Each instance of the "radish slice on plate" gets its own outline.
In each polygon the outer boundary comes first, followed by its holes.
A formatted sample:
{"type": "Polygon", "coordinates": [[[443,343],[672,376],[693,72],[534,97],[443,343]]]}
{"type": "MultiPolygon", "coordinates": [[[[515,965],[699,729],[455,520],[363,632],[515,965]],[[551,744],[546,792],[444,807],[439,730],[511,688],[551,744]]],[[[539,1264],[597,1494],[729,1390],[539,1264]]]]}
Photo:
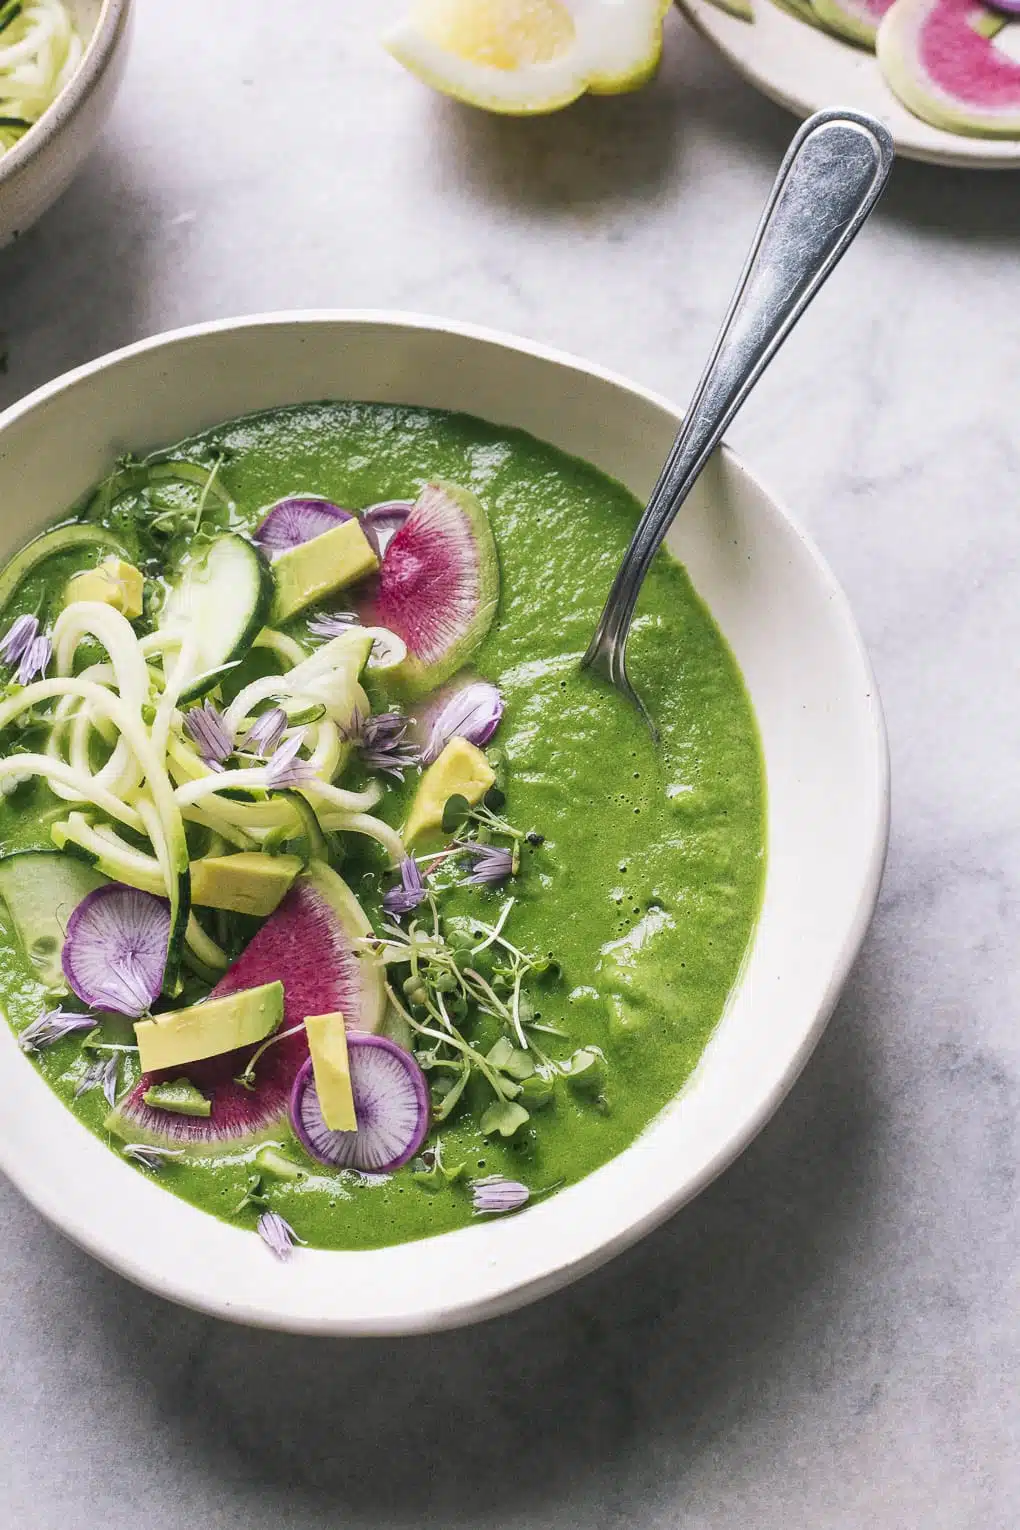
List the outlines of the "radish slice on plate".
{"type": "Polygon", "coordinates": [[[253,540],[269,553],[278,553],[298,546],[354,517],[350,512],[326,500],[308,497],[293,497],[282,500],[272,507],[254,534],[253,540]]]}
{"type": "Polygon", "coordinates": [[[425,1078],[412,1056],[387,1038],[350,1032],[347,1037],[350,1072],[358,1127],[357,1132],[331,1131],[325,1124],[315,1086],[311,1060],[305,1063],[295,1079],[290,1108],[291,1121],[298,1139],[312,1157],[330,1167],[372,1173],[387,1173],[409,1162],[421,1148],[427,1134],[429,1122],[429,1097],[425,1078]]]}
{"type": "Polygon", "coordinates": [[[147,1012],[162,990],[170,929],[170,908],[166,899],[112,882],[88,894],[70,913],[62,956],[63,971],[72,990],[85,1003],[98,1010],[107,1010],[136,1018],[147,1012]]]}

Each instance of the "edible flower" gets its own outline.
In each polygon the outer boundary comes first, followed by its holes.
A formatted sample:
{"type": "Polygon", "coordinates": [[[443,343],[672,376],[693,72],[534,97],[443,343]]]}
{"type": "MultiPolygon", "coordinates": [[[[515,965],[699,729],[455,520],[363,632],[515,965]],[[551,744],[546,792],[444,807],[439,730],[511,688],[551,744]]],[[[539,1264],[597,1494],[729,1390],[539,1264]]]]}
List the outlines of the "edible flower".
{"type": "Polygon", "coordinates": [[[38,675],[43,675],[50,661],[52,650],[50,639],[39,634],[39,622],[35,616],[24,615],[16,619],[0,644],[0,660],[9,664],[18,663],[15,679],[19,685],[27,685],[38,675]]]}
{"type": "Polygon", "coordinates": [[[5,663],[12,664],[19,660],[37,635],[39,628],[38,619],[31,615],[22,615],[16,619],[0,643],[0,660],[5,663]]]}
{"type": "Polygon", "coordinates": [[[122,1149],[123,1156],[152,1170],[158,1170],[165,1162],[183,1157],[183,1150],[169,1148],[153,1144],[137,1144],[126,1144],[122,1149]]]}
{"type": "Polygon", "coordinates": [[[106,1060],[98,1060],[90,1064],[83,1075],[75,1091],[76,1099],[95,1088],[101,1087],[107,1102],[112,1109],[115,1104],[119,1081],[120,1055],[115,1053],[106,1060]]]}
{"type": "Polygon", "coordinates": [[[422,759],[427,766],[435,761],[452,738],[460,736],[479,748],[487,743],[495,733],[504,711],[504,705],[499,689],[484,680],[465,685],[446,702],[434,720],[422,759]]]}
{"type": "Polygon", "coordinates": [[[96,1009],[113,1011],[136,1019],[148,1011],[162,989],[170,930],[169,902],[151,894],[112,882],[93,891],[75,907],[69,918],[62,956],[63,971],[73,991],[83,1002],[96,1009]]]}
{"type": "Polygon", "coordinates": [[[267,786],[271,789],[301,785],[315,779],[315,773],[310,763],[296,758],[303,741],[304,735],[303,729],[278,746],[266,766],[265,771],[267,786]]]}
{"type": "Polygon", "coordinates": [[[310,635],[326,639],[330,639],[341,635],[352,627],[360,625],[360,619],[356,613],[351,611],[342,611],[331,614],[323,615],[310,619],[307,624],[307,629],[310,635]]]}
{"type": "Polygon", "coordinates": [[[268,759],[279,747],[287,727],[288,720],[286,712],[281,707],[274,707],[257,718],[243,740],[243,746],[264,759],[268,759]]]}
{"type": "Polygon", "coordinates": [[[357,741],[362,760],[368,769],[384,772],[402,781],[404,770],[415,766],[419,760],[418,751],[405,740],[410,720],[400,713],[391,712],[370,716],[362,722],[359,715],[355,715],[354,723],[357,728],[357,741]]]}
{"type": "Polygon", "coordinates": [[[19,1044],[26,1053],[37,1052],[58,1042],[73,1034],[94,1029],[96,1022],[94,1016],[64,1010],[58,1007],[42,1014],[19,1035],[19,1044]]]}
{"type": "Polygon", "coordinates": [[[300,1239],[289,1223],[276,1212],[266,1211],[259,1218],[257,1225],[258,1234],[272,1253],[281,1261],[289,1260],[295,1243],[303,1243],[307,1240],[300,1239]]]}
{"type": "Polygon", "coordinates": [[[466,880],[468,884],[494,886],[502,882],[514,874],[514,858],[511,849],[491,845],[469,844],[464,847],[465,852],[473,858],[473,870],[466,880]]]}
{"type": "Polygon", "coordinates": [[[518,1210],[526,1204],[530,1197],[530,1190],[522,1183],[512,1181],[499,1174],[472,1181],[473,1210],[475,1215],[503,1214],[518,1210]]]}
{"type": "Polygon", "coordinates": [[[401,886],[388,891],[383,898],[383,906],[386,912],[397,917],[412,911],[425,901],[427,894],[417,863],[412,857],[405,857],[400,865],[401,886]]]}
{"type": "Polygon", "coordinates": [[[191,708],[184,717],[184,729],[195,743],[204,762],[214,769],[221,769],[233,750],[233,741],[227,729],[223,715],[213,703],[206,700],[201,707],[191,708]]]}
{"type": "Polygon", "coordinates": [[[23,652],[16,675],[17,683],[26,687],[34,678],[44,676],[52,655],[52,646],[48,637],[36,636],[23,652]]]}

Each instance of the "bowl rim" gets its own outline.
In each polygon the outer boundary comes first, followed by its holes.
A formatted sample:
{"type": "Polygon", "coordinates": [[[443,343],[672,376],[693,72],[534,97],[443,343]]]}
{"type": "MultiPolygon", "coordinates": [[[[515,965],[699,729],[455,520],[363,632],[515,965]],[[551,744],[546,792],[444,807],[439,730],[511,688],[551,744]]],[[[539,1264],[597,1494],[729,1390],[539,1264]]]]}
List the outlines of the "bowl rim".
{"type": "MultiPolygon", "coordinates": [[[[737,1123],[719,1149],[693,1175],[659,1199],[650,1210],[566,1260],[547,1261],[537,1273],[490,1294],[458,1294],[398,1320],[293,1314],[256,1301],[231,1300],[181,1285],[173,1276],[154,1270],[129,1250],[109,1247],[87,1218],[47,1204],[46,1186],[26,1187],[0,1134],[0,1168],[32,1205],[73,1241],[110,1268],[163,1297],[228,1321],[282,1331],[339,1337],[395,1336],[446,1330],[512,1311],[589,1273],[634,1244],[699,1195],[742,1154],[774,1114],[802,1072],[823,1033],[869,927],[878,898],[888,846],[890,823],[890,756],[885,719],[873,668],[847,596],[817,546],[780,500],[776,499],[724,444],[720,452],[788,527],[807,559],[868,685],[858,704],[867,721],[873,774],[874,820],[854,910],[815,1013],[773,1087],[737,1123]]],[[[9,425],[80,382],[143,354],[221,333],[272,327],[369,325],[454,336],[515,352],[607,383],[679,419],[683,411],[667,397],[601,365],[553,347],[484,326],[399,310],[317,309],[272,311],[196,323],[161,332],[110,352],[59,375],[0,412],[0,442],[9,425]]]]}
{"type": "Polygon", "coordinates": [[[17,143],[0,157],[0,193],[6,182],[27,166],[53,139],[69,118],[73,117],[104,73],[112,57],[129,14],[132,0],[102,0],[100,11],[78,66],[61,91],[17,143]]]}

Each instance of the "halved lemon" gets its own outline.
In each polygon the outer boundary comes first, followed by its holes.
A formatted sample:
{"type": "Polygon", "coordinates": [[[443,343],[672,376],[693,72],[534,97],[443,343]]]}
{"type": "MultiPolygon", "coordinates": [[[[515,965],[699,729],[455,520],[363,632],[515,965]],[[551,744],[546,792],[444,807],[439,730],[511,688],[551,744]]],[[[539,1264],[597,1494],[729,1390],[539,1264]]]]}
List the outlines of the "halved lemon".
{"type": "Polygon", "coordinates": [[[661,57],[663,21],[672,0],[415,0],[409,15],[385,41],[392,55],[424,83],[463,102],[494,112],[518,115],[547,113],[567,105],[586,92],[613,94],[638,89],[654,75],[661,57]]]}

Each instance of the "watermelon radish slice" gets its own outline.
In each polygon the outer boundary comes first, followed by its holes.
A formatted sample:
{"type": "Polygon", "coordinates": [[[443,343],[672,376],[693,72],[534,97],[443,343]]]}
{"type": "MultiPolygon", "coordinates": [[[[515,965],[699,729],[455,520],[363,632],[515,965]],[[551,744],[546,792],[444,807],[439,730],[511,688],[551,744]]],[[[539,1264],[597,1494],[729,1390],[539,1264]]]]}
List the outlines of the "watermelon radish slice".
{"type": "Polygon", "coordinates": [[[423,1073],[412,1055],[392,1041],[380,1036],[348,1036],[348,1057],[358,1131],[333,1131],[326,1126],[318,1099],[311,1060],[304,1064],[296,1077],[291,1102],[291,1120],[295,1133],[309,1155],[331,1167],[371,1173],[388,1173],[407,1163],[419,1151],[427,1135],[430,1115],[429,1092],[423,1073]]]}
{"type": "Polygon", "coordinates": [[[366,625],[384,627],[402,637],[409,655],[387,679],[389,684],[409,698],[427,694],[457,672],[488,634],[498,604],[499,576],[496,548],[485,512],[477,498],[464,487],[438,482],[426,485],[408,518],[389,542],[378,575],[362,589],[357,611],[366,625]]]}
{"type": "Polygon", "coordinates": [[[973,0],[898,0],[879,28],[877,44],[878,61],[890,87],[911,111],[934,126],[951,132],[986,137],[1020,137],[1020,65],[997,48],[992,38],[1007,22],[973,0]]]}
{"type": "MultiPolygon", "coordinates": [[[[313,862],[211,993],[216,998],[278,979],[285,983],[284,1018],[280,1033],[302,1025],[306,1015],[342,1012],[353,1029],[368,1032],[381,1028],[386,1006],[382,969],[373,956],[356,952],[351,941],[371,933],[371,927],[349,887],[323,862],[313,862]]],[[[209,1118],[182,1116],[145,1105],[144,1093],[170,1076],[162,1073],[146,1075],[107,1120],[107,1128],[129,1142],[182,1148],[203,1154],[229,1151],[278,1134],[285,1125],[294,1078],[310,1053],[303,1028],[268,1047],[256,1064],[253,1090],[235,1082],[255,1049],[248,1047],[188,1066],[188,1081],[212,1102],[209,1118]]]]}
{"type": "Polygon", "coordinates": [[[859,45],[874,50],[879,25],[896,0],[811,0],[812,9],[825,28],[859,45]]]}

